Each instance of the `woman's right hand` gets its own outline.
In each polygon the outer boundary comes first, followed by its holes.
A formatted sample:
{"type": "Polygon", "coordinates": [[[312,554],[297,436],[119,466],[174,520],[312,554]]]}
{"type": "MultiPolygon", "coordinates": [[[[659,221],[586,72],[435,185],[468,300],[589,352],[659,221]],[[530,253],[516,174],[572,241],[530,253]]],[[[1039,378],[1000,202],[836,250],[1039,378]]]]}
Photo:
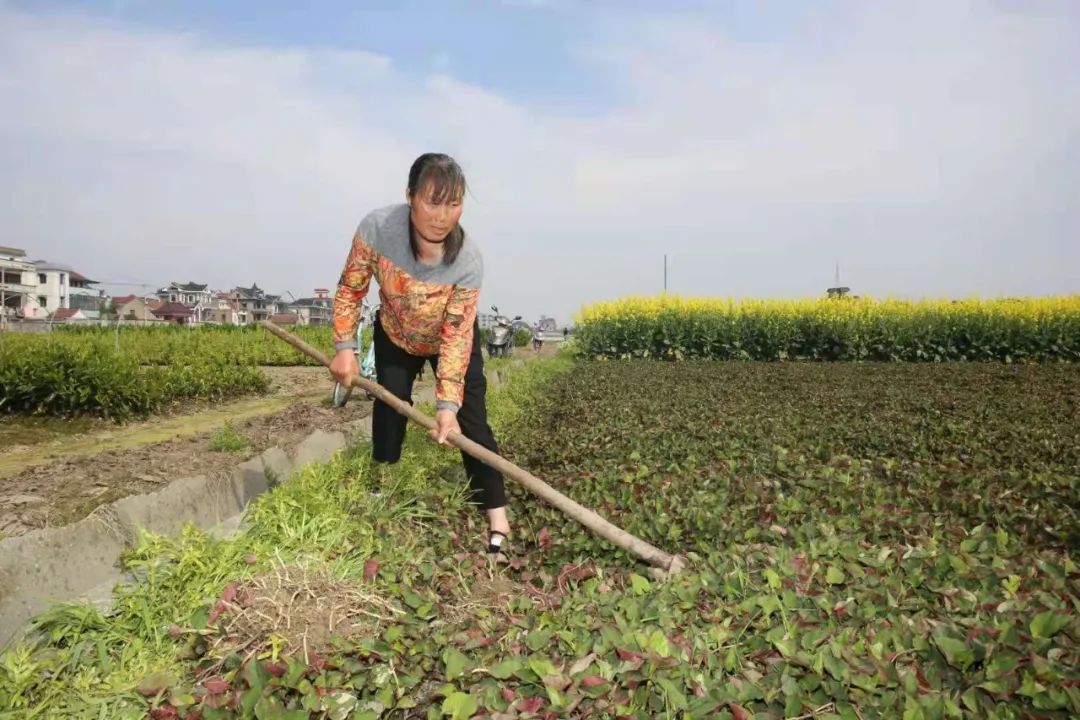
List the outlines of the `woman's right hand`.
{"type": "Polygon", "coordinates": [[[352,377],[359,375],[359,365],[355,354],[352,349],[341,349],[335,355],[330,366],[330,371],[334,378],[342,385],[347,386],[352,377]]]}

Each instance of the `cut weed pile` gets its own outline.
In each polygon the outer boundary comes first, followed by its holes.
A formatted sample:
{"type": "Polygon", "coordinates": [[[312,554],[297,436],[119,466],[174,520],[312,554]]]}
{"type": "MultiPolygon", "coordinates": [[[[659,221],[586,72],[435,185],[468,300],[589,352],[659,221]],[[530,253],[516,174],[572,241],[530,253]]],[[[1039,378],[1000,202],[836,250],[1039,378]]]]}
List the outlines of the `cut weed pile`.
{"type": "Polygon", "coordinates": [[[268,571],[240,584],[232,583],[226,589],[208,620],[212,625],[221,617],[221,633],[212,650],[214,654],[225,657],[238,652],[252,657],[271,647],[277,647],[308,662],[314,654],[324,654],[331,647],[331,638],[349,641],[378,635],[381,627],[403,611],[360,583],[336,578],[324,567],[311,568],[301,565],[276,564],[268,571]]]}
{"type": "Polygon", "coordinates": [[[509,565],[496,565],[479,552],[483,518],[465,505],[458,453],[434,447],[421,431],[411,429],[403,462],[377,478],[367,463],[367,446],[275,488],[250,508],[247,531],[224,542],[190,529],[174,540],[148,536],[127,561],[140,579],[106,616],[82,607],[58,607],[35,622],[38,635],[8,651],[0,666],[0,717],[151,718],[493,718],[619,717],[768,718],[1066,718],[1080,713],[1080,576],[1071,553],[1079,538],[1080,373],[1076,367],[805,365],[706,363],[571,363],[561,358],[514,369],[511,383],[492,397],[491,415],[507,456],[615,523],[666,550],[690,552],[692,567],[663,585],[652,582],[632,559],[511,486],[513,549],[509,565]],[[304,652],[304,628],[320,642],[304,652]]]}

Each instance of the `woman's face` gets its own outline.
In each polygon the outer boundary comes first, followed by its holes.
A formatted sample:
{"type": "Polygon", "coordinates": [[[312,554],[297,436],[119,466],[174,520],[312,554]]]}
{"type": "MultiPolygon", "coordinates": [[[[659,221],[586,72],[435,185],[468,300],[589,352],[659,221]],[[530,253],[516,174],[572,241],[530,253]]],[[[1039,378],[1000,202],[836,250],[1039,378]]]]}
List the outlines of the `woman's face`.
{"type": "Polygon", "coordinates": [[[444,240],[460,219],[463,209],[460,195],[449,193],[438,202],[435,201],[433,184],[429,183],[409,199],[413,226],[425,240],[432,242],[440,242],[444,240]]]}

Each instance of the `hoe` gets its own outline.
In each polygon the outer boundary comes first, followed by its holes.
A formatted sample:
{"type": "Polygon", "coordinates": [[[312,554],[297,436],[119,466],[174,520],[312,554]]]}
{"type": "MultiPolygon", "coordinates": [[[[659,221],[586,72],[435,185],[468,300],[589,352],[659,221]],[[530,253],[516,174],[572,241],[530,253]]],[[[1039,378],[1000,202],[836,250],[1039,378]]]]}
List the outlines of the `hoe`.
{"type": "MultiPolygon", "coordinates": [[[[680,555],[671,555],[628,533],[554,489],[543,481],[499,455],[470,440],[460,433],[452,433],[448,439],[449,443],[494,468],[523,486],[532,493],[576,521],[595,534],[642,559],[651,566],[654,577],[662,578],[680,572],[685,566],[685,561],[680,555]]],[[[411,404],[396,397],[376,382],[359,376],[352,376],[350,385],[363,389],[422,427],[432,430],[436,428],[435,420],[414,408],[411,404]]],[[[260,325],[292,346],[328,368],[331,364],[328,357],[293,334],[268,321],[260,321],[260,325]]]]}

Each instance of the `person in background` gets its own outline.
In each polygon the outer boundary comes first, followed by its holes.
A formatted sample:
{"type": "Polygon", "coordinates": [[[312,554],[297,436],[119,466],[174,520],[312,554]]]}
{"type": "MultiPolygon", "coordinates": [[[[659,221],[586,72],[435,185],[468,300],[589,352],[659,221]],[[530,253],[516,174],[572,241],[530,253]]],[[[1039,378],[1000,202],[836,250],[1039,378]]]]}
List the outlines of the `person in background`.
{"type": "MultiPolygon", "coordinates": [[[[436,429],[430,433],[443,446],[452,433],[459,433],[497,454],[499,448],[487,418],[486,385],[477,316],[478,299],[483,279],[482,252],[460,224],[466,187],[465,175],[455,159],[443,154],[427,153],[416,159],[409,170],[404,203],[376,209],[362,219],[354,235],[335,296],[333,322],[336,353],[330,371],[340,383],[359,372],[354,351],[359,309],[373,277],[379,282],[380,307],[373,326],[377,382],[400,399],[411,403],[413,381],[427,362],[436,376],[436,429]]],[[[472,501],[486,511],[488,525],[487,550],[492,553],[502,552],[509,533],[503,477],[497,470],[462,452],[464,468],[470,484],[472,501]]],[[[400,458],[408,420],[378,398],[374,402],[372,426],[372,459],[377,463],[396,463],[400,458]]]]}
{"type": "Polygon", "coordinates": [[[539,322],[535,327],[533,333],[533,348],[535,352],[539,352],[542,347],[543,341],[543,333],[539,322]]]}

